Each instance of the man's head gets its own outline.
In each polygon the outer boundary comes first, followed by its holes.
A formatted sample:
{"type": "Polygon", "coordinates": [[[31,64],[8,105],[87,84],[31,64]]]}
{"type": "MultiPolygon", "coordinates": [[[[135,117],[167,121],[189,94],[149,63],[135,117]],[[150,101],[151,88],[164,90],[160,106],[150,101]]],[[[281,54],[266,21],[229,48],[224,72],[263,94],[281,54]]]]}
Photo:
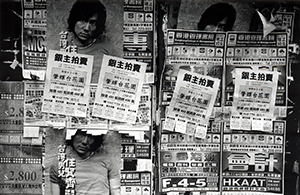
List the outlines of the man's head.
{"type": "Polygon", "coordinates": [[[232,30],[236,17],[236,11],[233,6],[227,3],[217,3],[212,5],[207,9],[205,11],[202,15],[200,20],[198,24],[198,30],[215,31],[228,31],[232,30]]]}
{"type": "Polygon", "coordinates": [[[86,131],[81,131],[83,130],[79,129],[75,132],[77,133],[72,137],[71,142],[71,144],[74,149],[78,154],[80,157],[85,158],[89,156],[93,151],[97,150],[102,143],[102,136],[94,136],[86,133],[86,131]]]}
{"type": "Polygon", "coordinates": [[[68,21],[68,29],[69,31],[74,33],[76,37],[82,43],[90,43],[93,39],[98,37],[103,33],[105,29],[106,15],[106,10],[102,3],[98,0],[77,0],[75,4],[73,6],[70,12],[70,14],[67,23],[68,21]]]}

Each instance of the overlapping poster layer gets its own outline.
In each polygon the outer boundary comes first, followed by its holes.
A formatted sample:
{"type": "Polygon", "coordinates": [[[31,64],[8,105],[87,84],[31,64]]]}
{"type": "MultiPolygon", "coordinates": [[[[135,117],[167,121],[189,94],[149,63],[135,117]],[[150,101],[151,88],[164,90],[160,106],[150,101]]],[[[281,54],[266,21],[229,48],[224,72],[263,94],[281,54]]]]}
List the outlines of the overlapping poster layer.
{"type": "Polygon", "coordinates": [[[102,66],[95,98],[95,103],[93,109],[93,115],[107,119],[130,123],[135,123],[137,114],[145,72],[146,68],[146,64],[141,62],[134,61],[106,55],[103,56],[102,66]]]}
{"type": "Polygon", "coordinates": [[[46,43],[46,15],[47,9],[46,11],[47,1],[30,1],[22,0],[23,6],[22,5],[23,10],[23,37],[22,35],[23,41],[22,55],[23,61],[23,76],[28,79],[34,78],[40,80],[44,80],[47,62],[46,43]]]}
{"type": "Polygon", "coordinates": [[[86,117],[88,105],[89,105],[89,90],[92,70],[93,60],[93,56],[80,54],[63,52],[52,50],[50,49],[48,59],[48,68],[46,73],[46,77],[44,95],[42,110],[44,112],[73,116],[77,116],[86,117]]]}

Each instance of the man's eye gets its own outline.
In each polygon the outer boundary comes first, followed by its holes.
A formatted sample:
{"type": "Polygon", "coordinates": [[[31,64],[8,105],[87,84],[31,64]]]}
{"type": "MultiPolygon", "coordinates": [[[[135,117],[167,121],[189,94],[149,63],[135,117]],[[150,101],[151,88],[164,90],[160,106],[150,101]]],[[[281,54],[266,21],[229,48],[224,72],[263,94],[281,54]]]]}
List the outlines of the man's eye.
{"type": "Polygon", "coordinates": [[[96,25],[96,21],[92,21],[91,23],[90,21],[90,24],[95,26],[96,25]]]}

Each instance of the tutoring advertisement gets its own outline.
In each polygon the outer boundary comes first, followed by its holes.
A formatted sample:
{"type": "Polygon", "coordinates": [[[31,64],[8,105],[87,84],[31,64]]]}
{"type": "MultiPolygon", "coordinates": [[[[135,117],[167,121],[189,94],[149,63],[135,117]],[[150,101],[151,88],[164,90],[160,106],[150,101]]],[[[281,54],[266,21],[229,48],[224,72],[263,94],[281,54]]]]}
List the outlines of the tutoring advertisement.
{"type": "Polygon", "coordinates": [[[141,62],[134,61],[106,55],[103,56],[102,66],[95,98],[95,103],[93,109],[93,115],[96,116],[108,119],[113,120],[130,123],[135,123],[139,105],[142,88],[146,69],[146,64],[141,62]]]}
{"type": "Polygon", "coordinates": [[[47,63],[46,42],[46,15],[47,9],[46,11],[47,2],[43,1],[23,0],[23,37],[22,35],[23,41],[23,47],[22,51],[23,63],[23,69],[24,67],[23,76],[29,80],[33,75],[36,76],[38,80],[44,80],[46,67],[47,63]]]}
{"type": "Polygon", "coordinates": [[[146,72],[153,72],[154,70],[153,64],[154,50],[154,27],[155,15],[154,13],[155,9],[154,0],[146,0],[144,1],[124,1],[124,23],[123,46],[123,57],[127,59],[136,60],[142,62],[147,63],[146,72]]]}
{"type": "MultiPolygon", "coordinates": [[[[222,74],[224,62],[226,34],[221,32],[209,32],[190,30],[178,30],[168,29],[167,33],[166,42],[166,51],[165,68],[163,74],[163,82],[162,86],[163,94],[163,104],[166,105],[169,103],[169,97],[172,96],[172,92],[173,92],[178,72],[181,69],[189,70],[196,73],[207,76],[210,76],[214,78],[222,79],[222,74]]],[[[214,106],[221,106],[221,89],[220,87],[214,106]]]]}
{"type": "Polygon", "coordinates": [[[197,137],[204,138],[206,135],[207,125],[210,118],[216,97],[220,82],[220,80],[212,77],[202,75],[185,70],[180,69],[178,74],[177,81],[173,96],[170,105],[167,109],[166,114],[167,118],[165,122],[164,130],[174,131],[184,133],[193,134],[197,137]],[[193,128],[188,127],[188,123],[195,124],[195,132],[187,132],[193,128]]]}
{"type": "Polygon", "coordinates": [[[222,158],[222,194],[228,195],[230,194],[237,195],[242,193],[246,194],[250,194],[254,191],[261,194],[283,194],[284,168],[285,124],[283,121],[275,121],[271,131],[267,133],[254,133],[246,132],[242,133],[238,132],[228,133],[223,134],[223,140],[224,140],[222,152],[223,157],[222,158]]]}
{"type": "Polygon", "coordinates": [[[89,89],[91,77],[93,61],[93,56],[80,54],[63,52],[52,50],[50,49],[48,59],[48,68],[47,68],[43,103],[42,112],[52,113],[66,115],[79,116],[86,117],[88,105],[89,105],[89,89]]]}
{"type": "Polygon", "coordinates": [[[168,133],[170,134],[163,133],[161,137],[160,167],[161,185],[162,192],[181,191],[189,191],[196,192],[202,191],[211,192],[215,192],[219,191],[220,151],[220,133],[208,133],[205,139],[196,139],[194,136],[176,133],[168,133]]]}
{"type": "Polygon", "coordinates": [[[262,33],[248,32],[229,32],[227,35],[225,65],[226,65],[225,94],[225,106],[231,106],[234,98],[233,94],[235,85],[234,80],[234,74],[235,69],[242,68],[246,68],[250,69],[257,70],[257,74],[262,71],[268,71],[280,72],[278,79],[275,106],[286,106],[287,78],[288,56],[288,38],[287,33],[271,33],[264,37],[262,33]]]}

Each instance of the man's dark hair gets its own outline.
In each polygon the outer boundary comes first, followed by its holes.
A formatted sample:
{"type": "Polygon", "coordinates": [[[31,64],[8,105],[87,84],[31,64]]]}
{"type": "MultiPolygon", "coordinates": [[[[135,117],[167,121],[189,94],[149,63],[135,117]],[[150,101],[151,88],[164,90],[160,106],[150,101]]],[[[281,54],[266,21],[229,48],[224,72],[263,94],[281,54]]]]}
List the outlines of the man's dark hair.
{"type": "Polygon", "coordinates": [[[224,31],[228,31],[232,30],[236,17],[236,11],[233,6],[227,3],[217,3],[212,5],[208,8],[205,11],[202,15],[198,24],[198,30],[204,30],[207,25],[216,25],[222,20],[227,17],[227,21],[225,26],[224,27],[224,31]]]}
{"type": "Polygon", "coordinates": [[[98,0],[77,0],[70,11],[69,17],[67,21],[68,23],[68,29],[70,32],[74,32],[74,28],[76,23],[81,20],[86,21],[95,14],[97,13],[98,15],[98,19],[96,25],[96,31],[93,36],[93,38],[99,37],[104,31],[105,30],[106,14],[106,10],[103,4],[98,0]]]}
{"type": "Polygon", "coordinates": [[[90,136],[92,136],[94,140],[93,144],[92,144],[90,149],[92,150],[90,151],[95,151],[99,149],[99,147],[102,145],[103,141],[103,137],[105,136],[101,135],[92,135],[88,134],[84,131],[80,130],[82,129],[77,129],[76,133],[71,138],[71,140],[67,140],[67,145],[69,145],[73,147],[73,145],[72,145],[75,135],[82,134],[90,136]]]}

